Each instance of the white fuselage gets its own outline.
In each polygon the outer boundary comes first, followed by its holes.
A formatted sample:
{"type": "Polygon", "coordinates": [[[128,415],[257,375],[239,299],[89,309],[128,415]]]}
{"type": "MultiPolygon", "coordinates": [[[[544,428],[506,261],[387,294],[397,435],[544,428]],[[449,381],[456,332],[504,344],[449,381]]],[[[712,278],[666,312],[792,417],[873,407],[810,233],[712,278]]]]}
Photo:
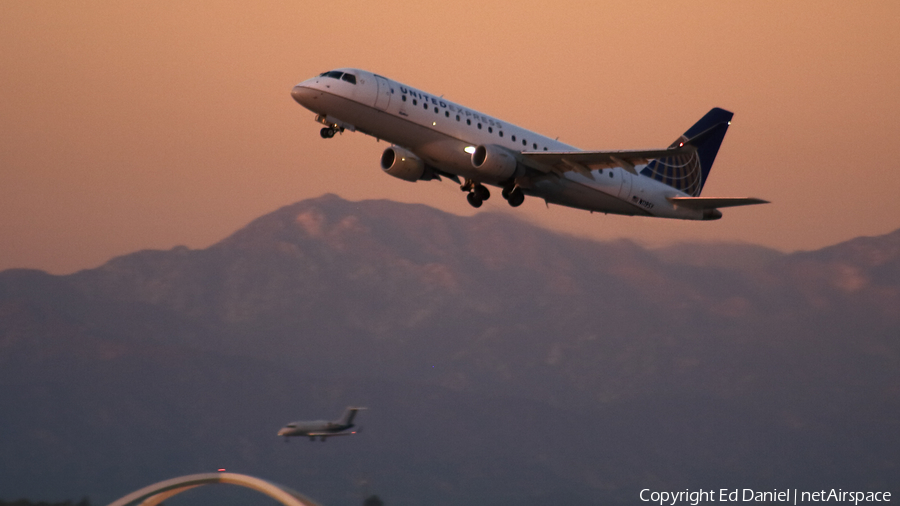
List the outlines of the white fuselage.
{"type": "MultiPolygon", "coordinates": [[[[579,152],[574,147],[428,93],[366,71],[357,69],[336,69],[355,76],[355,83],[322,75],[302,82],[293,88],[292,95],[297,102],[317,114],[320,122],[342,129],[359,131],[407,149],[444,175],[450,174],[478,183],[500,186],[507,184],[504,180],[478,170],[473,164],[472,153],[475,146],[496,145],[515,153],[553,151],[579,152]]],[[[653,179],[628,171],[620,166],[587,171],[545,172],[530,171],[516,176],[515,183],[525,194],[541,198],[552,203],[593,211],[626,215],[638,215],[685,219],[703,219],[701,211],[674,205],[668,198],[688,196],[683,192],[653,179]]]]}

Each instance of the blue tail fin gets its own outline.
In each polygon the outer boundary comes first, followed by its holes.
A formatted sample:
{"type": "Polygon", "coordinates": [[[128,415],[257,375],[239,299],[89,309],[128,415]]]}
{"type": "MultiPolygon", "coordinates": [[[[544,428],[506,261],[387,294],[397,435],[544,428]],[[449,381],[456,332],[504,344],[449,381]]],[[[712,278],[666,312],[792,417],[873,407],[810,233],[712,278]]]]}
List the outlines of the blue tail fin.
{"type": "Polygon", "coordinates": [[[651,161],[641,174],[673,187],[692,196],[699,196],[701,192],[734,113],[718,108],[713,108],[669,147],[678,147],[685,144],[693,145],[696,149],[687,153],[651,161]]]}

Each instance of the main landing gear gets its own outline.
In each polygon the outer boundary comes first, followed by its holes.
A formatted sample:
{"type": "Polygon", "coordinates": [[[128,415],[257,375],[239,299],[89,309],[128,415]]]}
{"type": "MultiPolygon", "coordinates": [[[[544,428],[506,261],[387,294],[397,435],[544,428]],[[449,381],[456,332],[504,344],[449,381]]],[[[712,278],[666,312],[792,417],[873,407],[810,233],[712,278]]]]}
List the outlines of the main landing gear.
{"type": "Polygon", "coordinates": [[[463,191],[468,192],[467,200],[471,206],[477,208],[481,207],[482,203],[490,198],[490,192],[487,187],[479,183],[475,183],[474,181],[467,179],[464,184],[459,187],[463,191]]]}
{"type": "Polygon", "coordinates": [[[524,201],[525,196],[521,189],[517,186],[509,185],[504,187],[501,193],[504,199],[506,199],[510,206],[517,207],[521,205],[524,201]]]}
{"type": "MultiPolygon", "coordinates": [[[[490,198],[490,192],[487,187],[468,178],[464,184],[460,186],[461,191],[468,192],[467,200],[471,206],[477,208],[481,207],[482,203],[490,198]]],[[[504,187],[501,194],[511,207],[519,207],[524,201],[525,195],[520,188],[513,183],[504,187]]]]}

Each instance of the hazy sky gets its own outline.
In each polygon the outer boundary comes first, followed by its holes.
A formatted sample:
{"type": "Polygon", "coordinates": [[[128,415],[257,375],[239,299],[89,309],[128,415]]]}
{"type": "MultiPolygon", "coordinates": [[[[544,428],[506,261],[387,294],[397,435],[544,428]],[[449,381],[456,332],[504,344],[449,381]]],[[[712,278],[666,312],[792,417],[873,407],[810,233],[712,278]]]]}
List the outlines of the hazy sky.
{"type": "Polygon", "coordinates": [[[0,8],[0,268],[33,267],[59,274],[96,266],[114,256],[145,248],[205,247],[279,206],[331,192],[351,200],[380,199],[425,203],[456,214],[473,214],[463,195],[452,182],[405,182],[382,174],[377,161],[386,144],[357,133],[321,140],[312,113],[293,102],[288,92],[294,84],[328,69],[346,66],[364,68],[585,149],[665,147],[714,105],[736,112],[703,195],[765,198],[773,204],[726,210],[720,222],[697,222],[606,216],[552,206],[533,198],[514,211],[501,198],[491,199],[478,212],[508,212],[549,228],[602,239],[625,237],[654,245],[679,240],[742,240],[787,251],[817,248],[861,235],[877,235],[900,228],[900,167],[891,151],[900,139],[900,2],[755,1],[751,2],[527,1],[388,2],[298,1],[247,2],[46,2],[4,0],[0,8]]]}

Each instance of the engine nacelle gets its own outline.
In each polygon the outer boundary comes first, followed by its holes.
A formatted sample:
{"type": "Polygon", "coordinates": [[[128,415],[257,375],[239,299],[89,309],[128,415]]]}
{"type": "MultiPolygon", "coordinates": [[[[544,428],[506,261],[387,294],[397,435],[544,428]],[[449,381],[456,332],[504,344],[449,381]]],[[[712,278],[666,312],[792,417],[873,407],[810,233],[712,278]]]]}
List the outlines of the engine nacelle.
{"type": "Polygon", "coordinates": [[[514,154],[506,149],[496,145],[482,145],[477,147],[471,156],[471,162],[474,168],[486,177],[496,181],[501,181],[509,179],[515,175],[517,166],[517,162],[514,154]]]}
{"type": "Polygon", "coordinates": [[[381,167],[387,174],[407,181],[414,182],[422,179],[426,168],[424,162],[409,151],[396,146],[388,147],[383,153],[380,162],[381,167]]]}

